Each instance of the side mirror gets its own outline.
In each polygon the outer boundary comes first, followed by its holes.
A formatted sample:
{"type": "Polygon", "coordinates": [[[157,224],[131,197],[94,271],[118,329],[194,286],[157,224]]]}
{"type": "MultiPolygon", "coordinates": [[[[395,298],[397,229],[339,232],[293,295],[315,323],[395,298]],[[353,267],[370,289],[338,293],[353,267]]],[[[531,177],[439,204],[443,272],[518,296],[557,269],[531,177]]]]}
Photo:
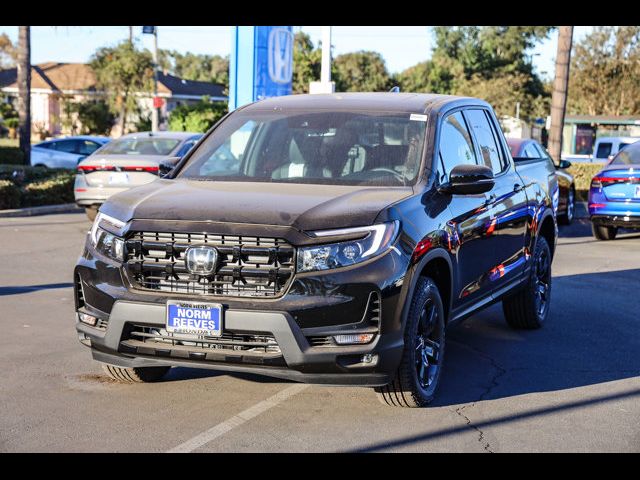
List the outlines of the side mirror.
{"type": "Polygon", "coordinates": [[[560,169],[566,169],[570,167],[571,167],[572,163],[570,161],[566,160],[560,160],[558,167],[560,169]]]}
{"type": "Polygon", "coordinates": [[[491,168],[481,165],[458,165],[451,170],[448,182],[440,186],[439,191],[445,193],[464,195],[469,194],[477,194],[484,193],[492,189],[495,183],[493,172],[491,168]]]}
{"type": "Polygon", "coordinates": [[[181,159],[181,157],[171,157],[159,163],[159,173],[161,177],[164,177],[171,173],[181,159]]]}

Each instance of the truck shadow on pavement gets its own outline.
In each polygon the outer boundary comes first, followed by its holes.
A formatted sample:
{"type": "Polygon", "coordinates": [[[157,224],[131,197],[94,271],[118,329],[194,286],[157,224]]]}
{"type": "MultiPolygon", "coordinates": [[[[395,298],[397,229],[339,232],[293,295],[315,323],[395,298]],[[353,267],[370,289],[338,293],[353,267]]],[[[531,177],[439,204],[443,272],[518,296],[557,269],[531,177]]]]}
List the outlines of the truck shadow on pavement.
{"type": "Polygon", "coordinates": [[[67,282],[69,283],[57,283],[36,285],[22,286],[14,286],[0,287],[0,296],[15,295],[27,293],[37,291],[53,289],[60,289],[69,288],[73,287],[73,283],[67,282]]]}
{"type": "Polygon", "coordinates": [[[640,376],[640,339],[634,305],[640,278],[640,269],[625,270],[553,277],[554,287],[550,313],[547,323],[540,330],[528,331],[513,330],[505,322],[500,303],[448,329],[447,350],[442,379],[434,406],[455,405],[532,393],[564,390],[640,376]]]}

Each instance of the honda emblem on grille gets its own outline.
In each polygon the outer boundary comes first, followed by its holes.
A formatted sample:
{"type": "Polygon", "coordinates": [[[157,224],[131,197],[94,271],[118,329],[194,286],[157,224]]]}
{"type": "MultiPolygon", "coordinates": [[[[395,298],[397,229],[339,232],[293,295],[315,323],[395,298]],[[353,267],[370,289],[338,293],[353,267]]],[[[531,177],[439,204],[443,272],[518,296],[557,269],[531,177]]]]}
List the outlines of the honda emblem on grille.
{"type": "Polygon", "coordinates": [[[185,264],[187,269],[191,274],[200,275],[209,275],[215,272],[218,260],[218,253],[216,249],[212,247],[208,247],[189,247],[185,253],[185,264]]]}

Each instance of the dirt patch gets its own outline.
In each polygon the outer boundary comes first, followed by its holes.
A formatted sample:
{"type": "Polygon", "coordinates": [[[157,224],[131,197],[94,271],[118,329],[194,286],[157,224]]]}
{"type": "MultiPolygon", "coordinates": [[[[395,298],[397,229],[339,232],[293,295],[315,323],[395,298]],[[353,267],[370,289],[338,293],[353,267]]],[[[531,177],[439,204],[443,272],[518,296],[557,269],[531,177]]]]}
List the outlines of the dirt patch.
{"type": "Polygon", "coordinates": [[[73,375],[65,376],[65,380],[68,387],[75,390],[80,390],[91,391],[109,389],[118,386],[123,386],[122,383],[103,374],[93,373],[86,373],[88,374],[73,375]]]}

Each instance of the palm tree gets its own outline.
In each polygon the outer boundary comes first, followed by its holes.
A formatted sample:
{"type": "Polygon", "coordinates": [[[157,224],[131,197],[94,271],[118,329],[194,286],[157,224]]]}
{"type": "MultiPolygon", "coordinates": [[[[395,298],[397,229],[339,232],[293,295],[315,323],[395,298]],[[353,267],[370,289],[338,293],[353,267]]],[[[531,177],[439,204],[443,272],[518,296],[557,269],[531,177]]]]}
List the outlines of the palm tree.
{"type": "Polygon", "coordinates": [[[566,106],[569,75],[569,70],[572,42],[573,26],[560,26],[559,31],[554,83],[553,88],[551,108],[551,122],[548,149],[551,156],[554,160],[558,162],[561,156],[562,136],[566,106]]]}
{"type": "Polygon", "coordinates": [[[23,153],[23,161],[26,165],[30,164],[31,125],[30,98],[31,89],[30,38],[30,26],[19,26],[19,33],[17,59],[18,106],[19,122],[19,145],[20,149],[23,153]]]}

